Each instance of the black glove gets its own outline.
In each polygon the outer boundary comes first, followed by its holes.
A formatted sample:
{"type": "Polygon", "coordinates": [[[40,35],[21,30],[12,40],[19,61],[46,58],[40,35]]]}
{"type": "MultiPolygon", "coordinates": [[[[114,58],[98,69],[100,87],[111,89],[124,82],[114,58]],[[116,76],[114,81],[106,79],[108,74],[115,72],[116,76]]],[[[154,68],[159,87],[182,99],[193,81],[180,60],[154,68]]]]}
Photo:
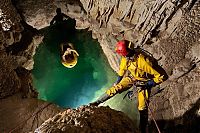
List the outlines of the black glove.
{"type": "Polygon", "coordinates": [[[53,21],[51,21],[50,24],[51,27],[53,25],[53,21]]]}
{"type": "Polygon", "coordinates": [[[88,104],[91,106],[97,106],[102,102],[98,100],[96,101],[88,104]]]}
{"type": "Polygon", "coordinates": [[[97,106],[101,103],[102,103],[111,98],[111,96],[110,96],[106,93],[105,93],[99,97],[95,102],[89,103],[90,106],[97,106]]]}
{"type": "Polygon", "coordinates": [[[152,80],[148,80],[145,84],[146,88],[151,88],[155,86],[157,84],[153,81],[155,80],[150,79],[152,80]]]}
{"type": "Polygon", "coordinates": [[[116,85],[122,80],[123,76],[119,76],[118,75],[117,80],[113,85],[116,85]]]}

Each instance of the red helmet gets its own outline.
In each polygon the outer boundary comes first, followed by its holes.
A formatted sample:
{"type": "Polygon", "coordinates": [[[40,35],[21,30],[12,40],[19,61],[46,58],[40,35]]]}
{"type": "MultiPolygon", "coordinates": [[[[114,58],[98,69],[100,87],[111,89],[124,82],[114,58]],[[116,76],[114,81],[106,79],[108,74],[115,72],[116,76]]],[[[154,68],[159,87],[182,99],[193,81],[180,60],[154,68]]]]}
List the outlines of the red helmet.
{"type": "Polygon", "coordinates": [[[119,55],[124,56],[128,55],[128,53],[126,43],[123,39],[122,41],[118,41],[116,45],[116,51],[119,55]]]}

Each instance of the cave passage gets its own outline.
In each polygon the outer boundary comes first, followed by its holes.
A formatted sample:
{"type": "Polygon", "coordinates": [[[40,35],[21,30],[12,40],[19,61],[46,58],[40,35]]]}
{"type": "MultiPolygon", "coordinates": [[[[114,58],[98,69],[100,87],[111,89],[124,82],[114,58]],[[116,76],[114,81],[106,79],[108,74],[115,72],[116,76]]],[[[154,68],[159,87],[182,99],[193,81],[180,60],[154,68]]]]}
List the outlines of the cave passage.
{"type": "MultiPolygon", "coordinates": [[[[65,24],[61,26],[55,26],[48,27],[44,30],[46,34],[42,44],[40,44],[36,51],[34,58],[34,68],[32,72],[33,76],[33,81],[34,87],[38,90],[39,94],[39,99],[41,99],[55,103],[62,107],[70,107],[74,108],[81,105],[85,105],[94,100],[102,94],[103,94],[106,89],[112,86],[116,79],[117,75],[111,68],[97,40],[92,39],[91,33],[84,30],[74,30],[70,28],[65,24]],[[76,66],[72,68],[68,68],[64,67],[61,63],[60,54],[60,44],[64,41],[73,43],[75,48],[79,54],[78,62],[76,66]]],[[[135,120],[138,119],[135,104],[131,103],[127,100],[122,100],[125,92],[120,95],[117,95],[103,105],[108,105],[112,108],[122,111],[126,113],[135,120]]]]}

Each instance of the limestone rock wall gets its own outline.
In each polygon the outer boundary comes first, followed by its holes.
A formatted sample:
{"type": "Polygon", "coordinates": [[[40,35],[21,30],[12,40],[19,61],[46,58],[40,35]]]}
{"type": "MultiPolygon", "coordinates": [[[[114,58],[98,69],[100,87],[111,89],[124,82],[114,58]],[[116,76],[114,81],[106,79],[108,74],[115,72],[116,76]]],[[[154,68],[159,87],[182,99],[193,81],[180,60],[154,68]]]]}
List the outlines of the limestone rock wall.
{"type": "MultiPolygon", "coordinates": [[[[136,46],[141,46],[152,53],[156,59],[162,58],[159,62],[169,75],[169,80],[165,83],[160,86],[166,89],[152,100],[151,105],[156,115],[156,119],[174,119],[183,116],[187,110],[190,110],[193,106],[192,104],[196,103],[199,98],[199,89],[200,85],[199,78],[199,69],[200,71],[199,62],[200,58],[199,54],[200,52],[199,45],[200,47],[199,32],[200,28],[199,24],[200,20],[199,15],[199,9],[200,5],[199,1],[188,1],[178,0],[180,1],[166,0],[147,1],[135,0],[132,1],[128,0],[123,1],[121,0],[110,0],[112,1],[104,0],[101,1],[93,0],[88,1],[82,0],[83,6],[87,13],[86,25],[92,30],[94,39],[97,37],[112,67],[117,71],[117,56],[113,54],[115,42],[119,39],[123,38],[134,42],[136,46]],[[91,25],[88,25],[88,21],[91,25]]],[[[184,125],[179,120],[178,124],[184,125]]],[[[183,120],[187,118],[179,118],[183,120]]]]}
{"type": "MultiPolygon", "coordinates": [[[[168,37],[173,36],[176,30],[178,25],[180,24],[183,19],[181,19],[186,13],[191,8],[193,4],[198,4],[193,1],[177,1],[163,0],[165,1],[158,0],[154,1],[148,0],[149,1],[133,0],[128,0],[124,1],[118,0],[104,0],[100,1],[96,0],[84,1],[86,0],[81,0],[83,6],[87,13],[87,18],[85,20],[81,19],[83,24],[84,21],[91,31],[92,29],[93,37],[98,39],[113,69],[116,71],[118,67],[116,55],[113,53],[114,49],[114,45],[116,41],[123,38],[131,41],[135,43],[135,46],[143,46],[148,48],[149,44],[155,45],[152,43],[158,42],[158,44],[160,40],[168,39],[168,37]],[[92,25],[88,25],[88,21],[90,24],[92,25]]],[[[161,56],[165,57],[164,53],[155,53],[150,47],[149,51],[153,52],[156,57],[161,56]]],[[[83,25],[81,23],[80,28],[83,25]]]]}
{"type": "Polygon", "coordinates": [[[5,48],[6,47],[13,44],[15,42],[19,41],[21,36],[20,37],[20,33],[23,29],[20,24],[20,18],[16,11],[12,5],[11,1],[2,1],[0,5],[0,61],[0,68],[1,66],[0,79],[1,83],[0,88],[0,98],[4,97],[13,93],[20,89],[20,82],[15,72],[14,73],[14,69],[16,69],[19,63],[16,60],[17,56],[16,58],[11,58],[13,57],[6,53],[5,48]]]}
{"type": "Polygon", "coordinates": [[[199,67],[200,53],[200,48],[199,50],[200,42],[200,35],[199,33],[200,27],[198,23],[200,20],[200,18],[194,14],[200,14],[199,9],[200,3],[196,3],[192,9],[185,15],[181,18],[180,23],[177,27],[177,31],[174,32],[173,35],[168,38],[161,41],[160,46],[161,51],[166,53],[165,59],[165,63],[163,63],[170,76],[169,81],[170,81],[168,91],[166,91],[165,96],[166,100],[172,108],[174,116],[181,116],[189,109],[193,106],[191,104],[196,102],[199,98],[199,88],[200,86],[199,78],[200,65],[199,67]]]}
{"type": "Polygon", "coordinates": [[[199,122],[199,110],[200,106],[199,102],[200,96],[199,98],[200,91],[199,93],[200,83],[199,77],[200,75],[200,66],[199,62],[200,56],[200,48],[199,50],[200,42],[200,32],[199,34],[200,27],[199,25],[200,19],[198,15],[196,15],[200,13],[199,11],[200,3],[197,2],[181,19],[176,29],[171,36],[165,39],[161,40],[160,44],[156,49],[163,53],[166,55],[163,64],[166,70],[170,76],[168,81],[163,84],[168,85],[163,92],[152,100],[152,107],[157,115],[157,119],[173,119],[173,122],[165,121],[165,128],[172,127],[174,126],[178,131],[176,132],[199,132],[198,126],[194,123],[199,122]],[[183,129],[181,130],[177,129],[179,125],[183,129]]]}
{"type": "Polygon", "coordinates": [[[33,87],[32,82],[32,76],[30,71],[33,67],[33,56],[35,52],[36,47],[41,43],[42,37],[34,28],[29,25],[27,25],[11,1],[12,0],[1,0],[0,9],[0,72],[0,133],[16,132],[20,133],[24,132],[28,132],[33,130],[46,120],[48,117],[52,116],[62,110],[52,104],[46,103],[42,101],[36,99],[37,93],[33,87]],[[46,105],[49,105],[44,108],[40,110],[41,106],[42,107],[46,105]]]}
{"type": "MultiPolygon", "coordinates": [[[[67,13],[69,10],[79,16],[79,15],[81,12],[80,2],[77,0],[51,0],[53,1],[45,0],[34,0],[36,1],[30,0],[16,0],[15,3],[16,7],[22,14],[26,23],[30,25],[34,28],[38,29],[38,30],[46,27],[50,25],[50,22],[52,19],[56,14],[56,8],[60,7],[62,12],[67,14],[67,13]]],[[[73,18],[76,16],[72,16],[73,18]]]]}
{"type": "MultiPolygon", "coordinates": [[[[18,74],[17,73],[18,69],[25,68],[29,70],[33,69],[33,58],[32,58],[35,52],[35,50],[37,46],[41,41],[42,37],[39,35],[37,35],[32,27],[27,25],[23,20],[11,1],[9,0],[3,0],[2,2],[1,0],[0,11],[0,55],[1,65],[0,63],[1,68],[0,77],[1,81],[0,94],[0,98],[3,98],[12,94],[19,91],[22,87],[24,85],[24,87],[29,89],[29,85],[32,86],[32,81],[25,83],[20,82],[24,80],[23,75],[18,74]],[[27,84],[26,87],[25,87],[24,83],[25,84],[27,84]]],[[[30,72],[27,71],[29,78],[31,81],[31,76],[30,72]]]]}

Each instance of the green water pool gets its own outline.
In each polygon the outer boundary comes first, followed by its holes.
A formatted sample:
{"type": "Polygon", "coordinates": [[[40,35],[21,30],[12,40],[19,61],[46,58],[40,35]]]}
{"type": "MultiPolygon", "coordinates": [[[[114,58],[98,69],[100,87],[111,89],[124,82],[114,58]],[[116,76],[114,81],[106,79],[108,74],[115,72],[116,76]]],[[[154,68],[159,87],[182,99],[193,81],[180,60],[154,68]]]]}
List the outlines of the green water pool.
{"type": "Polygon", "coordinates": [[[47,29],[48,33],[45,37],[44,41],[38,48],[34,57],[34,70],[33,68],[34,85],[39,92],[39,98],[45,100],[57,103],[59,105],[65,107],[76,107],[80,105],[87,104],[96,96],[97,96],[96,91],[101,90],[104,88],[108,87],[114,82],[116,75],[114,71],[110,68],[101,48],[97,41],[91,38],[91,33],[87,32],[83,30],[78,30],[74,32],[72,37],[71,33],[60,31],[53,27],[47,29]],[[62,65],[60,61],[60,43],[64,41],[68,41],[73,43],[75,48],[78,52],[80,56],[79,56],[77,65],[73,68],[67,68],[62,65]]]}
{"type": "MultiPolygon", "coordinates": [[[[39,99],[41,99],[55,103],[62,107],[70,107],[74,108],[81,105],[85,105],[93,101],[98,97],[105,92],[106,89],[112,86],[115,81],[117,77],[116,73],[111,69],[105,56],[97,40],[92,39],[91,33],[84,30],[77,30],[73,32],[70,32],[62,28],[58,29],[54,27],[49,27],[45,29],[46,34],[42,44],[40,44],[36,51],[34,58],[34,68],[32,72],[33,76],[33,81],[34,87],[38,90],[39,94],[39,99]],[[79,54],[78,62],[76,66],[70,69],[65,67],[61,64],[60,57],[60,42],[67,41],[73,43],[75,48],[79,54]]],[[[128,99],[123,100],[124,93],[117,95],[113,98],[109,100],[104,104],[105,106],[109,105],[110,107],[124,112],[130,117],[134,120],[137,120],[137,112],[136,105],[133,101],[127,100],[128,99]]]]}

